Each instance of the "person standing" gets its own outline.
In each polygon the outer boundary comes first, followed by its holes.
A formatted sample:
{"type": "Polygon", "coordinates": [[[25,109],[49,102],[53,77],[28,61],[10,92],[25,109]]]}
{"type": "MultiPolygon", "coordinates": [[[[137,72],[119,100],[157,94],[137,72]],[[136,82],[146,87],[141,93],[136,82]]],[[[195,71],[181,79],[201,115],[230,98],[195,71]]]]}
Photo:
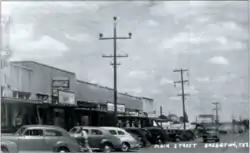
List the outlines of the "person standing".
{"type": "Polygon", "coordinates": [[[82,129],[82,133],[83,143],[83,147],[86,148],[89,153],[93,153],[89,145],[88,140],[88,135],[86,131],[82,129]]]}

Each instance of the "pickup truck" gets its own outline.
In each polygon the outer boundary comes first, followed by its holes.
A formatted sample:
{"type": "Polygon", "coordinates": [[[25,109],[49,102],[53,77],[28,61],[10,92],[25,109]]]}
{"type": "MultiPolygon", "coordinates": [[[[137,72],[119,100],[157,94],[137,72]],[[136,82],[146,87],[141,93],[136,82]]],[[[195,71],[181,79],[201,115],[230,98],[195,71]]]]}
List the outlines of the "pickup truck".
{"type": "MultiPolygon", "coordinates": [[[[14,134],[2,134],[2,138],[1,136],[2,141],[6,141],[11,142],[16,144],[19,153],[21,151],[24,152],[80,152],[82,149],[76,140],[69,135],[68,132],[63,129],[59,127],[54,126],[42,125],[26,125],[28,126],[23,126],[14,134]]],[[[8,150],[9,148],[5,145],[4,151],[8,150]]]]}

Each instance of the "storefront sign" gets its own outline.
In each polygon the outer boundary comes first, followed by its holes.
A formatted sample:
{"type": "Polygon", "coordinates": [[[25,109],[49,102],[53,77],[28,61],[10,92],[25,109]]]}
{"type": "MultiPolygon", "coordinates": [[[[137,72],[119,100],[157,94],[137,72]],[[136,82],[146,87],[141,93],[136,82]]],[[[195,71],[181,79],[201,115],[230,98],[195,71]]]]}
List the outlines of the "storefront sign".
{"type": "Polygon", "coordinates": [[[64,91],[60,91],[58,92],[59,96],[59,103],[63,104],[67,104],[74,105],[76,104],[75,99],[75,94],[71,92],[64,91]]]}
{"type": "MultiPolygon", "coordinates": [[[[126,108],[125,105],[117,104],[117,112],[122,113],[124,113],[126,108]]],[[[114,104],[112,103],[107,103],[107,110],[110,111],[114,111],[114,104]]]]}
{"type": "Polygon", "coordinates": [[[52,92],[53,96],[58,96],[58,90],[69,90],[70,86],[70,82],[69,78],[65,77],[54,77],[52,80],[52,92]]]}
{"type": "Polygon", "coordinates": [[[65,89],[69,88],[69,78],[65,78],[64,77],[60,78],[53,78],[52,83],[52,87],[57,88],[65,88],[63,89],[67,88],[65,89]]]}

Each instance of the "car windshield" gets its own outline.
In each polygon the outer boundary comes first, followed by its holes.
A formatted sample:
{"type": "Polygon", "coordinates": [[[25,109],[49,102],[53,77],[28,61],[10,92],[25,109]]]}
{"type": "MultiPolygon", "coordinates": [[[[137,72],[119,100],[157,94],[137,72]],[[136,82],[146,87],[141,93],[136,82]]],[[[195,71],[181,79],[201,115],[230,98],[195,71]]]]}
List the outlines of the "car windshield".
{"type": "Polygon", "coordinates": [[[210,134],[215,134],[216,132],[216,130],[212,129],[208,129],[206,132],[210,134]]]}
{"type": "Polygon", "coordinates": [[[15,134],[17,135],[21,135],[24,131],[26,128],[27,127],[22,127],[18,129],[15,134]]]}
{"type": "Polygon", "coordinates": [[[71,133],[78,133],[80,129],[79,127],[75,127],[71,129],[70,132],[71,133]]]}

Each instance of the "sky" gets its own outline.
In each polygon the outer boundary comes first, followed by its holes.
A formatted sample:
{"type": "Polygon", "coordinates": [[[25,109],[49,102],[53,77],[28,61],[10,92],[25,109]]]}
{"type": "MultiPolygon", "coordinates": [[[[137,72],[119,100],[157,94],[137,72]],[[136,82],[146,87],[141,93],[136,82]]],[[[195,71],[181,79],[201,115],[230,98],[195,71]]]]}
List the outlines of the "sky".
{"type": "Polygon", "coordinates": [[[111,37],[113,33],[113,17],[117,15],[117,36],[127,36],[128,32],[132,32],[132,40],[118,40],[117,45],[118,54],[128,54],[129,58],[120,58],[118,70],[118,91],[129,93],[136,96],[142,96],[154,99],[157,112],[162,105],[164,114],[173,113],[182,116],[182,104],[181,97],[176,96],[181,92],[181,85],[174,86],[174,81],[180,80],[180,73],[173,73],[174,69],[184,68],[190,70],[184,73],[184,79],[190,80],[185,85],[185,92],[190,94],[186,99],[186,111],[190,120],[194,120],[196,115],[203,113],[214,114],[212,102],[220,102],[220,120],[225,121],[231,120],[232,116],[238,117],[248,117],[248,8],[248,1],[163,1],[153,2],[149,1],[121,2],[104,1],[92,2],[52,2],[2,2],[1,11],[2,17],[10,17],[9,29],[4,27],[4,43],[11,51],[11,61],[32,60],[74,72],[78,79],[111,87],[113,86],[113,68],[109,65],[112,59],[102,58],[102,54],[109,55],[113,53],[113,42],[109,40],[99,40],[99,33],[103,33],[104,37],[111,37]]]}

